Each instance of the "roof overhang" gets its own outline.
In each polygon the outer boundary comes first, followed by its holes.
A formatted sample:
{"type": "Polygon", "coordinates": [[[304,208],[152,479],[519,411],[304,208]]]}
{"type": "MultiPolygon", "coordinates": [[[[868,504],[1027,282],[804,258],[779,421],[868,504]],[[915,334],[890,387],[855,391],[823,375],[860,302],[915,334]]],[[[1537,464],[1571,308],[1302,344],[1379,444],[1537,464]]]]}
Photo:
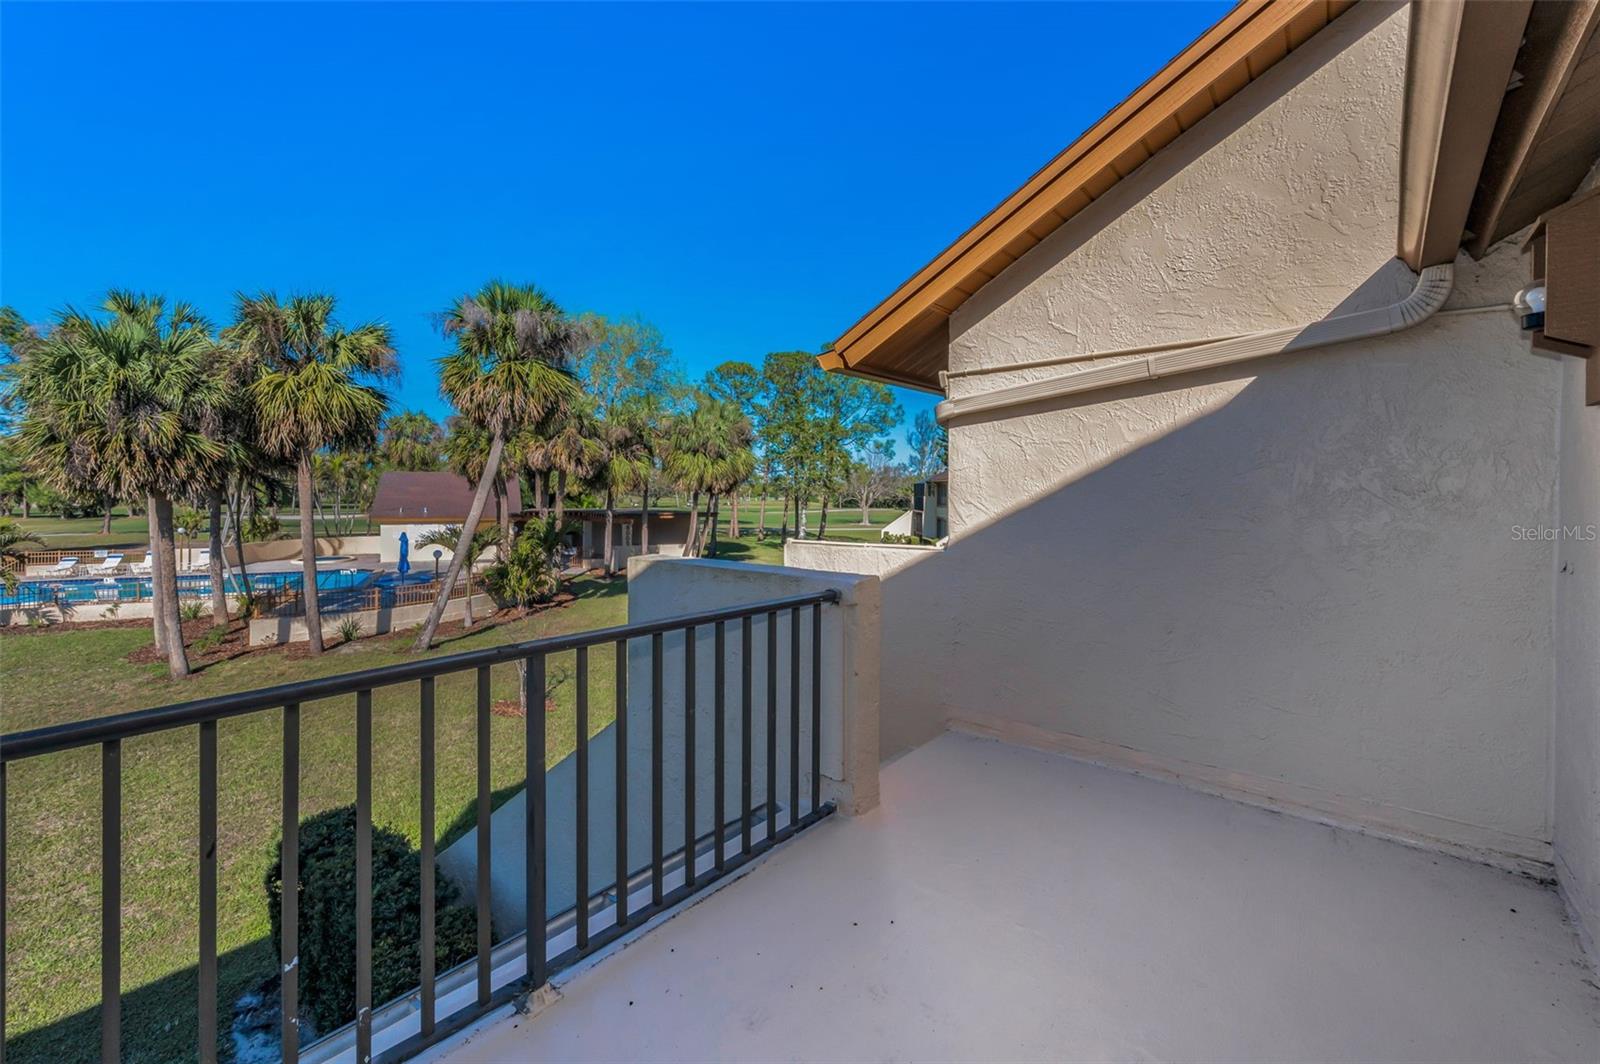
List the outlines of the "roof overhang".
{"type": "Polygon", "coordinates": [[[1493,3],[1464,0],[1413,0],[1404,125],[1398,254],[1415,269],[1450,262],[1462,246],[1477,258],[1570,198],[1600,154],[1600,0],[1503,0],[1493,3]]]}
{"type": "Polygon", "coordinates": [[[891,383],[943,392],[938,375],[948,364],[948,318],[967,298],[1088,205],[1353,5],[1353,0],[1244,0],[1184,51],[842,335],[821,357],[822,367],[891,383]]]}
{"type": "Polygon", "coordinates": [[[1411,14],[1402,134],[1398,254],[1413,270],[1454,262],[1484,162],[1511,79],[1533,0],[1499,0],[1493,3],[1462,0],[1414,0],[1411,14]]]}
{"type": "Polygon", "coordinates": [[[1518,232],[1572,196],[1600,154],[1600,8],[1600,0],[1538,0],[1532,6],[1515,61],[1515,73],[1500,110],[1467,222],[1466,248],[1479,258],[1493,245],[1518,232]]]}

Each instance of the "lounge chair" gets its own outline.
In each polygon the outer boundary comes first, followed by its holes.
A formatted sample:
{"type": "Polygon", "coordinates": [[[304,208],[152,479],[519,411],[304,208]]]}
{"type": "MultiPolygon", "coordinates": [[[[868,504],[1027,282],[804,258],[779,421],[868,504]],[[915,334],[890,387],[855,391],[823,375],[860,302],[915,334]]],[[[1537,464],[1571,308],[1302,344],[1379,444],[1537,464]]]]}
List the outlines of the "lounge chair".
{"type": "Polygon", "coordinates": [[[105,556],[98,565],[89,567],[86,571],[88,575],[108,575],[119,571],[122,567],[124,555],[120,553],[113,553],[105,556]]]}
{"type": "Polygon", "coordinates": [[[189,568],[189,572],[209,570],[210,564],[210,552],[209,548],[203,548],[193,552],[192,558],[189,568]]]}
{"type": "Polygon", "coordinates": [[[79,559],[76,557],[61,557],[53,568],[46,570],[44,576],[67,576],[79,567],[79,559]]]}
{"type": "Polygon", "coordinates": [[[134,576],[151,576],[153,573],[153,560],[148,553],[142,560],[131,564],[130,570],[134,576]]]}

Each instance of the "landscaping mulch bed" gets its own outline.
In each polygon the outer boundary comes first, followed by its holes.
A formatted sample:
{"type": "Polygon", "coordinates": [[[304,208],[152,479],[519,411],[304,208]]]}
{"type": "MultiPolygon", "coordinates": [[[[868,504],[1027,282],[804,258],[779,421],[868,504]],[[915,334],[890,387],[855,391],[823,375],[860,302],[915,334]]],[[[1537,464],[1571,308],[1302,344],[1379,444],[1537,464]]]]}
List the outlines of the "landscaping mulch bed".
{"type": "MultiPolygon", "coordinates": [[[[254,646],[249,645],[248,622],[237,619],[230,620],[220,636],[212,634],[215,627],[209,617],[182,622],[183,638],[191,669],[197,669],[219,662],[261,652],[275,652],[291,660],[311,658],[308,643],[254,646]]],[[[127,654],[126,660],[135,664],[165,663],[167,655],[157,651],[152,641],[127,654]]]]}
{"type": "Polygon", "coordinates": [[[105,629],[136,628],[150,629],[151,623],[150,619],[109,619],[103,620],[32,625],[12,625],[0,627],[0,637],[11,636],[37,636],[105,629]]]}

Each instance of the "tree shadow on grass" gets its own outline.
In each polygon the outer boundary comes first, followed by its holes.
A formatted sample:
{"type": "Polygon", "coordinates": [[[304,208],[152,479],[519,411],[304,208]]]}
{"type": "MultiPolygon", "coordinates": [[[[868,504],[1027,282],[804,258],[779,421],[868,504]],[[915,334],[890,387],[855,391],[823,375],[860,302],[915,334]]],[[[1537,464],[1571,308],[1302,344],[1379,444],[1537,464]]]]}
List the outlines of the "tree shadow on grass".
{"type": "MultiPolygon", "coordinates": [[[[159,1064],[196,1059],[198,1034],[198,966],[191,966],[122,994],[122,1061],[132,1064],[159,1064]]],[[[8,1064],[46,1064],[95,1059],[99,1056],[101,1008],[97,1005],[25,1033],[8,1036],[4,1042],[8,1064]]],[[[235,1001],[273,976],[276,968],[271,940],[265,937],[221,955],[218,962],[218,1058],[227,1062],[235,1059],[231,1035],[235,1001]]]]}
{"type": "MultiPolygon", "coordinates": [[[[198,1055],[198,965],[180,969],[121,995],[121,1060],[127,1064],[168,1064],[175,1061],[193,1061],[198,1055]]],[[[276,992],[277,949],[268,935],[218,956],[217,1025],[218,1060],[234,1062],[237,1048],[233,1040],[236,1006],[246,994],[259,994],[262,999],[252,1011],[268,1020],[274,1047],[277,1018],[276,992]]],[[[97,1004],[38,1028],[4,1038],[7,1064],[55,1064],[99,1058],[101,1010],[97,1004]]],[[[451,818],[435,847],[439,853],[476,826],[476,799],[465,802],[451,818]]],[[[491,812],[523,791],[523,780],[491,792],[491,812]]],[[[22,995],[13,975],[11,1001],[18,1001],[22,995]]],[[[136,947],[124,940],[124,957],[136,947]]],[[[14,1032],[17,1020],[13,1012],[10,1027],[14,1032]]]]}

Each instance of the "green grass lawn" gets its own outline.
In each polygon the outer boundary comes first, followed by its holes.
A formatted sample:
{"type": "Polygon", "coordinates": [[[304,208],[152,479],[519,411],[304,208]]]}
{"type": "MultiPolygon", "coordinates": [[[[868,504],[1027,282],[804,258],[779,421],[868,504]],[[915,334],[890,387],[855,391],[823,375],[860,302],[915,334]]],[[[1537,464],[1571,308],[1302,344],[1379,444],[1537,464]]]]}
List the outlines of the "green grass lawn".
{"type": "MultiPolygon", "coordinates": [[[[49,1062],[88,1059],[98,1044],[99,754],[87,748],[13,764],[8,770],[8,1060],[49,1062]]],[[[123,750],[123,916],[124,1060],[162,1062],[195,1058],[198,730],[192,727],[126,740],[123,750]]],[[[268,652],[212,665],[183,683],[167,680],[164,665],[130,665],[125,656],[150,641],[143,627],[0,636],[0,730],[8,732],[299,679],[408,661],[407,636],[367,639],[312,660],[268,652]]],[[[262,879],[280,829],[281,713],[269,711],[219,723],[219,1023],[226,1056],[232,1001],[275,971],[262,879]]],[[[374,692],[373,820],[419,842],[417,690],[414,684],[374,692]]],[[[302,710],[301,815],[306,816],[354,801],[354,698],[307,704],[302,710]]],[[[472,818],[475,797],[474,680],[470,673],[437,681],[437,824],[444,835],[472,818]]],[[[436,654],[626,622],[626,585],[585,579],[572,585],[579,599],[566,607],[466,635],[455,634],[436,654]]],[[[575,747],[571,654],[550,660],[549,761],[557,762],[575,747]]],[[[509,795],[523,780],[523,720],[492,716],[492,786],[509,795]]],[[[614,687],[610,655],[591,655],[591,730],[598,731],[612,720],[614,687]]],[[[516,669],[509,665],[494,670],[494,698],[515,699],[516,669]]]]}
{"type": "MultiPolygon", "coordinates": [[[[26,549],[88,549],[117,546],[144,545],[149,540],[147,517],[118,513],[113,516],[110,535],[101,534],[102,521],[101,517],[62,518],[51,516],[36,516],[25,519],[13,515],[11,519],[42,541],[43,547],[26,549]]],[[[290,536],[298,535],[299,529],[294,516],[290,515],[283,520],[283,529],[290,536]]],[[[317,535],[322,536],[331,535],[329,529],[335,522],[316,519],[317,535]]],[[[353,535],[364,535],[369,530],[363,516],[355,521],[353,535]]],[[[204,547],[206,530],[203,525],[191,538],[191,543],[204,547]]]]}
{"type": "MultiPolygon", "coordinates": [[[[719,539],[715,556],[723,559],[774,565],[783,565],[783,550],[778,534],[782,517],[779,503],[769,500],[767,519],[768,536],[763,540],[755,536],[757,508],[749,502],[741,507],[740,522],[741,536],[736,539],[727,537],[731,515],[725,507],[718,523],[719,539]]],[[[861,526],[859,508],[851,507],[844,509],[831,509],[825,538],[830,541],[840,540],[878,542],[882,527],[897,518],[903,511],[896,509],[874,508],[869,511],[870,524],[861,526]]],[[[807,512],[807,536],[815,536],[821,517],[820,507],[808,507],[807,512]]]]}

